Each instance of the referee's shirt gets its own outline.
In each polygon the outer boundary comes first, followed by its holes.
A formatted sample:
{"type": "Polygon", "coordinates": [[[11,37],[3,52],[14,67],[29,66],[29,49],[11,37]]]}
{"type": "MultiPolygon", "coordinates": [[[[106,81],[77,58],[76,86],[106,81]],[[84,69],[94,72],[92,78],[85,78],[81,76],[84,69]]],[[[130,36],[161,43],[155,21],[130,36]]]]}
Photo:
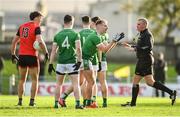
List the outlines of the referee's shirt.
{"type": "Polygon", "coordinates": [[[137,41],[136,50],[137,59],[138,58],[142,58],[146,57],[145,58],[150,56],[154,54],[153,53],[152,50],[154,41],[152,33],[147,29],[143,30],[145,31],[140,32],[140,35],[137,41]]]}

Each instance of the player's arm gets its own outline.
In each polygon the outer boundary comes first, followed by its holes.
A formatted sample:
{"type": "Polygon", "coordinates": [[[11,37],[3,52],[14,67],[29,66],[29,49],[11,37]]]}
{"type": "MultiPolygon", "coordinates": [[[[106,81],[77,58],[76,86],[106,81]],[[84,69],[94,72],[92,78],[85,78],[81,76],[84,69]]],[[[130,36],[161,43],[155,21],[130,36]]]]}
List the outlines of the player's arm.
{"type": "Polygon", "coordinates": [[[13,38],[11,46],[11,55],[12,63],[18,63],[16,62],[20,59],[16,56],[16,47],[18,42],[19,42],[20,38],[20,34],[19,30],[20,32],[19,28],[18,31],[15,37],[13,38]]]}
{"type": "Polygon", "coordinates": [[[75,43],[76,48],[77,60],[78,62],[82,62],[82,55],[81,42],[80,40],[76,40],[75,43]]]}
{"type": "Polygon", "coordinates": [[[97,46],[98,49],[106,53],[107,52],[117,45],[117,42],[121,41],[120,40],[124,38],[124,33],[122,32],[123,33],[117,34],[115,35],[113,39],[113,41],[112,41],[107,45],[106,45],[102,43],[98,45],[97,46]]]}
{"type": "Polygon", "coordinates": [[[20,37],[20,27],[17,32],[15,37],[13,38],[11,46],[11,54],[14,55],[16,54],[16,48],[18,41],[19,43],[20,37]]]}
{"type": "Polygon", "coordinates": [[[115,43],[117,42],[113,41],[111,42],[107,45],[105,45],[102,43],[98,44],[97,46],[98,50],[99,50],[106,53],[107,52],[115,45],[113,44],[117,44],[115,43]]]}
{"type": "Polygon", "coordinates": [[[51,51],[49,64],[48,69],[48,73],[51,74],[53,70],[55,73],[55,70],[53,66],[54,59],[56,54],[58,50],[58,48],[57,43],[53,42],[52,46],[52,50],[51,51]]]}
{"type": "Polygon", "coordinates": [[[13,39],[12,41],[11,48],[11,54],[14,55],[16,54],[16,48],[17,44],[19,41],[20,37],[16,35],[13,39]]]}
{"type": "Polygon", "coordinates": [[[57,43],[53,42],[51,51],[49,64],[52,64],[54,61],[55,56],[58,50],[58,48],[57,43]]]}
{"type": "Polygon", "coordinates": [[[110,51],[112,49],[117,45],[117,42],[115,43],[110,47],[112,48],[109,48],[106,52],[106,53],[110,51]]]}
{"type": "Polygon", "coordinates": [[[39,43],[40,47],[43,51],[44,53],[48,53],[48,51],[45,43],[42,37],[41,32],[41,31],[40,27],[38,27],[35,29],[36,41],[40,42],[39,43]]]}

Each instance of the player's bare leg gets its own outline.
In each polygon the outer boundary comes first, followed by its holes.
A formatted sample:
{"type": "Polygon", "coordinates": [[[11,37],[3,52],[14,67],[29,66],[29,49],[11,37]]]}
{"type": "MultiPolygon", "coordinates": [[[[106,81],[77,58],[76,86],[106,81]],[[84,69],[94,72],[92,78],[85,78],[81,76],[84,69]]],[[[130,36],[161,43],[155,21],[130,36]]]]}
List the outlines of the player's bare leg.
{"type": "MultiPolygon", "coordinates": [[[[70,85],[62,94],[60,98],[60,102],[63,102],[64,99],[65,101],[68,96],[69,95],[73,92],[73,85],[70,85]]],[[[83,72],[81,69],[80,74],[80,87],[83,83],[84,81],[84,76],[82,72],[83,72]]],[[[85,99],[84,94],[85,96],[85,90],[83,86],[82,85],[81,92],[82,90],[83,99],[85,99]]]]}
{"type": "Polygon", "coordinates": [[[29,75],[30,75],[32,80],[31,93],[31,97],[30,101],[29,106],[34,106],[35,105],[34,100],[36,96],[38,88],[38,83],[39,71],[39,67],[31,67],[33,68],[29,68],[29,75]]]}
{"type": "Polygon", "coordinates": [[[83,71],[84,70],[80,70],[80,82],[81,90],[81,94],[83,98],[83,106],[85,107],[87,99],[86,98],[86,94],[87,90],[86,92],[87,83],[84,76],[83,71]]]}
{"type": "Polygon", "coordinates": [[[57,73],[56,78],[56,82],[55,95],[55,103],[54,108],[58,108],[58,106],[60,95],[62,85],[64,81],[64,75],[58,75],[57,73]]]}
{"type": "Polygon", "coordinates": [[[101,87],[101,89],[103,100],[103,105],[101,106],[106,107],[107,107],[107,102],[108,92],[108,88],[106,78],[106,71],[102,71],[98,72],[98,79],[100,83],[101,87]]]}
{"type": "Polygon", "coordinates": [[[94,75],[92,70],[84,70],[84,75],[87,82],[87,88],[86,86],[87,95],[86,93],[87,104],[86,102],[87,105],[85,106],[90,106],[91,104],[92,90],[93,90],[94,82],[95,82],[94,79],[94,75]]]}
{"type": "Polygon", "coordinates": [[[78,109],[83,109],[83,107],[81,107],[80,102],[80,96],[81,94],[80,89],[79,78],[79,74],[72,74],[74,75],[70,75],[72,83],[74,94],[74,95],[76,102],[75,108],[78,109]]]}
{"type": "Polygon", "coordinates": [[[27,76],[28,72],[28,68],[26,66],[25,68],[19,67],[20,79],[19,78],[18,89],[18,96],[19,100],[17,105],[21,106],[22,104],[22,96],[24,93],[24,84],[26,81],[27,76]]]}
{"type": "Polygon", "coordinates": [[[97,94],[97,90],[98,90],[96,81],[97,75],[97,71],[95,70],[93,70],[94,74],[95,78],[94,76],[94,82],[95,80],[92,92],[92,103],[95,108],[99,107],[98,106],[96,100],[97,94]]]}

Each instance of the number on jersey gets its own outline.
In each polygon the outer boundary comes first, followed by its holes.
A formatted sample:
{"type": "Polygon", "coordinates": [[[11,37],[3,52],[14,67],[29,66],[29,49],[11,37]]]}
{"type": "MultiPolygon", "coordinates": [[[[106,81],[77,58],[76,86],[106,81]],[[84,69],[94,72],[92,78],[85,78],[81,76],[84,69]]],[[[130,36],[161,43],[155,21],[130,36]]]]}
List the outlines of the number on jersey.
{"type": "Polygon", "coordinates": [[[30,28],[24,27],[22,32],[22,36],[25,38],[27,38],[28,37],[29,29],[30,28]]]}
{"type": "Polygon", "coordinates": [[[62,47],[66,47],[65,48],[69,49],[70,45],[68,41],[68,36],[66,36],[66,37],[62,44],[62,47]]]}

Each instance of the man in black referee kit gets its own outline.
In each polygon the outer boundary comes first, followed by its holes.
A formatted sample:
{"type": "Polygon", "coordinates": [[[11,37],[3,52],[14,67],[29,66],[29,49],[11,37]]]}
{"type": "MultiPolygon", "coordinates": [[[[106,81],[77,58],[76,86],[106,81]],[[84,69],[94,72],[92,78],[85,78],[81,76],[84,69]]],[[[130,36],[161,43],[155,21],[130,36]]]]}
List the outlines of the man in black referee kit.
{"type": "Polygon", "coordinates": [[[131,102],[128,102],[124,104],[121,104],[121,106],[136,106],[136,100],[138,95],[139,89],[139,83],[142,78],[143,77],[144,77],[146,84],[150,86],[163,91],[169,94],[170,96],[171,102],[172,100],[171,105],[174,105],[174,103],[176,99],[176,90],[172,90],[167,87],[159,82],[156,82],[153,77],[153,65],[154,61],[152,49],[153,47],[153,43],[154,41],[153,36],[149,30],[148,29],[148,21],[146,18],[142,18],[137,20],[137,30],[139,33],[138,39],[136,45],[131,45],[127,43],[122,43],[123,46],[132,51],[134,51],[136,52],[137,60],[136,66],[135,73],[133,80],[132,93],[132,98],[131,102]]]}

